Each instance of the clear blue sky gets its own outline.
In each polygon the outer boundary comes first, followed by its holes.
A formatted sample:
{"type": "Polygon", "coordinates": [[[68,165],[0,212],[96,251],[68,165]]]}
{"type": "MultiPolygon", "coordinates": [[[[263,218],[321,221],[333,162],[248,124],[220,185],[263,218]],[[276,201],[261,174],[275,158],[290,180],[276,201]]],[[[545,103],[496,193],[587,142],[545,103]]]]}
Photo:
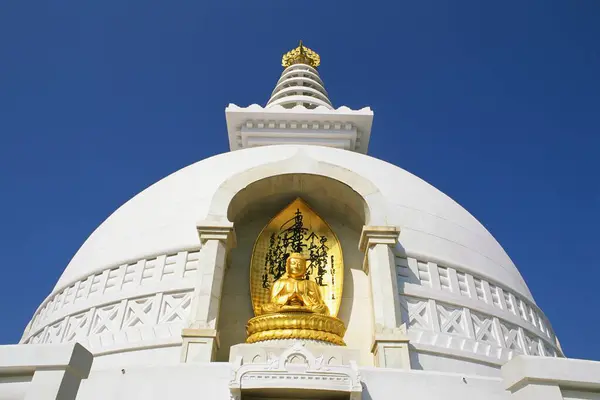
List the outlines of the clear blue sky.
{"type": "Polygon", "coordinates": [[[61,0],[44,2],[4,1],[0,15],[0,208],[1,216],[0,343],[16,342],[37,306],[51,290],[67,263],[92,230],[120,205],[157,180],[193,162],[228,150],[224,113],[226,104],[265,104],[281,71],[280,57],[300,39],[323,56],[320,71],[335,106],[372,107],[375,113],[370,154],[398,165],[430,182],[464,206],[492,232],[520,269],[541,308],[547,313],[568,356],[600,360],[599,316],[600,171],[600,1],[401,1],[377,2],[303,1],[214,1],[90,1],[61,0]]]}

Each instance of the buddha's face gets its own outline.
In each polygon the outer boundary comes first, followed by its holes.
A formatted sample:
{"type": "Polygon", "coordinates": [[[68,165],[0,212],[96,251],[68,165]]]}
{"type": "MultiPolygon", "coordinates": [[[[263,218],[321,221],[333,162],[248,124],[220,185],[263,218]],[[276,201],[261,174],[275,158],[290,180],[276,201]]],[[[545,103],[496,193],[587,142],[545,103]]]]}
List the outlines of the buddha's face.
{"type": "Polygon", "coordinates": [[[288,260],[288,273],[291,277],[295,278],[299,278],[303,277],[306,272],[306,262],[304,259],[296,257],[290,257],[288,260]]]}

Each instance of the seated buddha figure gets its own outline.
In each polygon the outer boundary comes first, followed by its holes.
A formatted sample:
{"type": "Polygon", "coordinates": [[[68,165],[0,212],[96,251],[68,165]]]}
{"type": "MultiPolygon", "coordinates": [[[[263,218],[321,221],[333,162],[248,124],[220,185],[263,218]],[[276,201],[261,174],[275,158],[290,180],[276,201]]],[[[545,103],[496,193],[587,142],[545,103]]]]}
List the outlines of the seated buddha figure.
{"type": "Polygon", "coordinates": [[[306,259],[301,253],[291,253],[286,262],[286,268],[287,276],[284,276],[274,282],[271,293],[270,302],[263,305],[261,309],[266,314],[272,313],[291,312],[308,312],[329,315],[328,309],[322,298],[318,285],[313,281],[305,279],[306,269],[306,259]]]}

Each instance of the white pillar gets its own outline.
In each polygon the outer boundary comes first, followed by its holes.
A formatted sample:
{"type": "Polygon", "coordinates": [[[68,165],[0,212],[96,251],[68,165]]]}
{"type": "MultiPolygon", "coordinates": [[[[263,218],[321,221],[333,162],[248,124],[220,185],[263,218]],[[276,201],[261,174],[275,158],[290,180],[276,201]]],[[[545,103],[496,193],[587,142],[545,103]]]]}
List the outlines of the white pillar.
{"type": "Polygon", "coordinates": [[[199,224],[197,228],[202,245],[196,283],[193,296],[189,324],[189,328],[183,330],[182,335],[183,341],[181,362],[208,362],[213,360],[215,352],[219,345],[217,332],[222,288],[228,253],[231,248],[235,247],[235,235],[232,223],[217,224],[213,222],[199,224]]]}
{"type": "Polygon", "coordinates": [[[365,226],[362,231],[358,248],[365,253],[363,269],[370,277],[374,322],[374,326],[372,350],[377,366],[382,367],[410,369],[410,362],[408,346],[408,339],[402,326],[401,312],[395,258],[393,247],[397,244],[400,231],[396,226],[365,226]]]}

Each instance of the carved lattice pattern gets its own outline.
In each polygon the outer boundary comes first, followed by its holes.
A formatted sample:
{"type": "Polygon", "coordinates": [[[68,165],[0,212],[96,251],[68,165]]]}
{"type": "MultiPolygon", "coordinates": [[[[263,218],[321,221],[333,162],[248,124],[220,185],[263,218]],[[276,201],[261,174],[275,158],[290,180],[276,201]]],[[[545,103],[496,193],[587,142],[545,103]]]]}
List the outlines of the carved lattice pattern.
{"type": "Polygon", "coordinates": [[[184,322],[191,304],[192,294],[190,293],[176,293],[174,294],[165,294],[163,297],[163,302],[160,310],[158,322],[161,323],[184,322]]]}
{"type": "MultiPolygon", "coordinates": [[[[558,348],[554,347],[555,337],[548,322],[536,306],[513,292],[508,288],[501,287],[480,277],[449,267],[437,265],[433,262],[424,262],[411,257],[405,258],[396,256],[399,294],[408,298],[428,298],[419,287],[418,291],[415,286],[432,287],[431,274],[437,271],[441,291],[449,295],[439,295],[440,299],[435,296],[437,317],[441,326],[439,331],[469,338],[480,335],[476,340],[499,346],[504,344],[500,337],[508,335],[510,350],[525,352],[524,338],[514,335],[514,328],[505,333],[499,326],[492,322],[495,317],[512,327],[515,323],[511,322],[512,316],[504,315],[505,311],[519,318],[524,322],[515,324],[530,332],[537,332],[533,336],[539,342],[558,352],[558,348]],[[442,311],[437,309],[441,299],[449,296],[459,295],[482,302],[481,308],[469,309],[470,313],[476,312],[476,317],[465,320],[459,317],[460,312],[453,312],[460,309],[461,301],[455,297],[442,304],[442,311]],[[484,310],[490,305],[500,311],[487,314],[484,310]]],[[[426,306],[414,299],[411,305],[406,302],[402,303],[403,320],[410,329],[430,329],[420,327],[429,323],[425,318],[426,306]]],[[[540,350],[540,354],[551,354],[553,353],[540,350]]]]}
{"type": "Polygon", "coordinates": [[[409,298],[407,298],[406,303],[408,314],[408,327],[412,327],[424,330],[433,330],[431,319],[429,313],[429,305],[427,301],[409,298]]]}
{"type": "Polygon", "coordinates": [[[92,323],[91,332],[93,334],[101,334],[105,332],[116,333],[120,330],[119,322],[117,318],[120,303],[113,304],[97,308],[95,311],[92,323]]]}
{"type": "MultiPolygon", "coordinates": [[[[109,293],[116,293],[126,290],[133,290],[143,284],[156,283],[177,278],[183,278],[187,280],[193,278],[198,268],[200,249],[163,255],[149,259],[144,259],[131,263],[110,268],[98,273],[93,274],[73,283],[47,300],[34,315],[27,334],[38,335],[40,328],[56,319],[56,313],[61,313],[65,307],[72,307],[82,301],[109,293]]],[[[31,343],[31,337],[26,341],[31,343]]],[[[73,310],[78,313],[82,310],[73,310]]]]}
{"type": "Polygon", "coordinates": [[[155,295],[150,297],[142,298],[128,301],[126,306],[125,315],[123,323],[123,328],[145,325],[153,325],[151,312],[154,305],[154,301],[155,295]]]}
{"type": "Polygon", "coordinates": [[[437,308],[440,325],[441,332],[456,335],[466,335],[466,330],[464,314],[464,308],[456,308],[451,306],[443,305],[438,303],[437,308]]]}
{"type": "Polygon", "coordinates": [[[493,318],[489,316],[473,312],[471,314],[473,325],[475,337],[476,340],[486,342],[493,344],[498,345],[498,338],[494,328],[493,322],[493,318]]]}
{"type": "Polygon", "coordinates": [[[505,323],[501,323],[501,327],[502,333],[504,337],[506,348],[513,350],[518,353],[524,353],[523,345],[519,337],[519,332],[518,328],[510,324],[505,323]]]}
{"type": "Polygon", "coordinates": [[[86,340],[101,336],[102,340],[89,341],[90,345],[101,346],[115,344],[114,337],[126,338],[126,342],[133,343],[148,339],[173,337],[180,338],[180,333],[184,323],[188,317],[193,293],[189,290],[184,292],[177,292],[153,295],[121,301],[96,308],[92,308],[64,318],[40,331],[26,341],[26,343],[61,343],[86,340]],[[140,329],[144,332],[141,336],[140,329]]]}
{"type": "Polygon", "coordinates": [[[89,311],[88,311],[71,316],[68,320],[68,323],[63,341],[66,342],[71,342],[80,340],[86,337],[88,333],[89,329],[89,311]]]}
{"type": "Polygon", "coordinates": [[[533,337],[527,334],[524,335],[526,349],[527,349],[528,354],[533,356],[537,356],[541,355],[540,348],[539,339],[533,337]]]}

